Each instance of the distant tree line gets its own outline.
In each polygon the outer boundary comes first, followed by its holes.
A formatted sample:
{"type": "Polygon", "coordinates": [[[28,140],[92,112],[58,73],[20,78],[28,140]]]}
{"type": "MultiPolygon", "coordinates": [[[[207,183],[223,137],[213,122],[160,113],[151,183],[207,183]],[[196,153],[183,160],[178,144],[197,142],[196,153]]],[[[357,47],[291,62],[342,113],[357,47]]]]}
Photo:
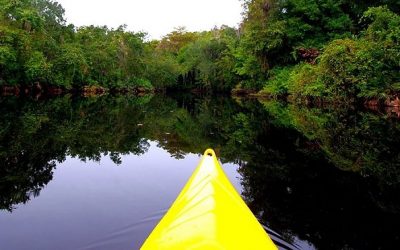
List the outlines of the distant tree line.
{"type": "Polygon", "coordinates": [[[365,100],[394,100],[400,91],[400,3],[396,0],[360,1],[352,0],[242,0],[244,10],[242,22],[238,28],[223,26],[204,32],[189,32],[183,28],[177,28],[159,40],[147,41],[146,34],[127,31],[125,25],[115,29],[94,26],[80,27],[66,24],[63,7],[56,2],[49,0],[0,0],[0,85],[4,88],[11,86],[36,86],[35,84],[55,86],[66,89],[82,88],[96,86],[111,89],[194,89],[209,91],[251,90],[267,96],[292,96],[296,99],[318,99],[351,101],[361,98],[365,100]]]}
{"type": "Polygon", "coordinates": [[[64,10],[61,5],[56,2],[45,0],[1,0],[0,11],[0,84],[7,86],[27,86],[36,84],[57,86],[68,89],[94,85],[110,88],[121,88],[138,87],[151,88],[152,86],[148,79],[146,68],[150,66],[151,46],[143,41],[145,34],[125,31],[125,25],[115,29],[91,26],[78,28],[71,25],[67,25],[64,16],[64,10]]]}

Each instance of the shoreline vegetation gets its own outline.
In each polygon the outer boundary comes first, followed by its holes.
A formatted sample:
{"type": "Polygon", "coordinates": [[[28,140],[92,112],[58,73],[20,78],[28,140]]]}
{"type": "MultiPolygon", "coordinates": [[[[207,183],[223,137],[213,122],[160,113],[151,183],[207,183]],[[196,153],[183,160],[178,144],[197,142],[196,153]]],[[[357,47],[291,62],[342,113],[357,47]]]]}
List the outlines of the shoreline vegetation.
{"type": "Polygon", "coordinates": [[[334,1],[326,0],[243,0],[243,19],[238,28],[223,26],[202,32],[190,32],[182,27],[177,28],[159,40],[147,41],[146,34],[127,31],[124,25],[114,29],[103,26],[76,27],[66,23],[62,6],[57,2],[49,0],[0,0],[0,90],[3,95],[26,95],[43,92],[52,95],[75,92],[89,96],[110,93],[123,93],[142,94],[167,91],[222,92],[234,95],[287,100],[296,103],[311,103],[315,104],[332,103],[348,104],[359,103],[372,107],[379,106],[400,107],[400,3],[395,0],[361,1],[347,0],[334,1]]]}

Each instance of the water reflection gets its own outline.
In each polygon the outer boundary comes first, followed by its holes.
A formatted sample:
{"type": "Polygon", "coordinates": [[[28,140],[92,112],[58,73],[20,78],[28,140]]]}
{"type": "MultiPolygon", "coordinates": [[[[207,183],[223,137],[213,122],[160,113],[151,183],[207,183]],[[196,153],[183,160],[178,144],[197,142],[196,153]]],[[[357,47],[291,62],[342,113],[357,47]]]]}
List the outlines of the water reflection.
{"type": "MultiPolygon", "coordinates": [[[[23,216],[18,212],[35,205],[48,212],[56,210],[61,214],[71,212],[73,205],[94,209],[101,204],[115,204],[101,213],[92,213],[91,218],[107,218],[107,222],[115,228],[99,234],[108,236],[99,240],[98,231],[90,228],[94,233],[79,237],[75,235],[73,247],[99,248],[112,245],[122,249],[130,247],[129,236],[138,245],[173,199],[188,175],[197,163],[198,156],[206,147],[213,147],[223,162],[235,163],[239,168],[243,196],[255,214],[295,249],[390,249],[400,241],[400,202],[398,198],[400,191],[400,122],[396,116],[344,107],[307,108],[273,101],[237,100],[221,97],[203,97],[185,95],[170,97],[165,96],[77,98],[67,96],[43,101],[24,100],[12,97],[0,98],[0,210],[0,224],[11,229],[24,228],[17,223],[23,216]],[[97,168],[92,164],[97,164],[111,172],[139,166],[135,171],[125,174],[131,178],[96,180],[96,174],[87,170],[97,168]],[[166,191],[168,199],[160,200],[157,192],[151,193],[152,185],[166,191]],[[58,183],[55,178],[66,180],[63,187],[53,188],[51,183],[58,183]],[[82,195],[71,199],[67,205],[61,201],[75,192],[82,195]],[[163,177],[176,185],[160,188],[163,177]],[[151,168],[164,164],[171,155],[169,169],[151,168]],[[54,203],[47,204],[45,197],[53,192],[54,203]],[[152,148],[161,149],[169,156],[158,156],[152,148]],[[148,161],[147,163],[132,161],[132,157],[148,161]],[[118,219],[114,215],[122,205],[128,209],[118,211],[118,219]],[[117,186],[108,186],[108,181],[116,181],[117,186]],[[131,218],[130,223],[123,223],[124,218],[131,218]],[[150,206],[138,206],[144,202],[150,206]],[[153,224],[143,223],[151,219],[153,224]],[[39,196],[41,190],[48,192],[39,196]],[[154,175],[161,178],[155,181],[154,175]],[[175,168],[179,165],[187,168],[175,168]]],[[[44,226],[52,223],[45,213],[35,221],[44,226]]],[[[82,227],[83,218],[67,216],[76,227],[82,227]]],[[[233,181],[238,176],[232,172],[233,181]]]]}
{"type": "Polygon", "coordinates": [[[290,241],[295,234],[302,239],[311,242],[319,249],[392,249],[399,239],[400,212],[399,187],[400,168],[398,143],[400,138],[398,121],[389,117],[375,115],[367,112],[357,111],[351,108],[307,108],[264,100],[263,105],[269,116],[269,125],[267,129],[261,130],[255,138],[258,147],[253,147],[248,162],[239,170],[243,177],[244,196],[254,211],[259,214],[262,221],[282,234],[290,241]]]}

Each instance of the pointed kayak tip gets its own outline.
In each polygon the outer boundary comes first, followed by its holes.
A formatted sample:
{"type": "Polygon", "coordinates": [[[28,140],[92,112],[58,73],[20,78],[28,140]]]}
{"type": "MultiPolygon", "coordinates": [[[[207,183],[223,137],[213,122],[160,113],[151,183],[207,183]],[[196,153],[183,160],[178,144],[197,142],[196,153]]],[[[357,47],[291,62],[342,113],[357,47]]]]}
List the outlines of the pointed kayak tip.
{"type": "Polygon", "coordinates": [[[236,190],[225,174],[213,149],[208,148],[205,152],[197,167],[167,212],[150,234],[142,246],[141,250],[175,250],[180,249],[203,250],[216,250],[222,249],[233,250],[240,249],[257,250],[261,249],[266,250],[278,250],[272,240],[243,200],[241,196],[236,190]]]}
{"type": "Polygon", "coordinates": [[[215,157],[216,157],[216,155],[213,149],[209,148],[205,150],[207,151],[204,152],[204,156],[215,157]]]}

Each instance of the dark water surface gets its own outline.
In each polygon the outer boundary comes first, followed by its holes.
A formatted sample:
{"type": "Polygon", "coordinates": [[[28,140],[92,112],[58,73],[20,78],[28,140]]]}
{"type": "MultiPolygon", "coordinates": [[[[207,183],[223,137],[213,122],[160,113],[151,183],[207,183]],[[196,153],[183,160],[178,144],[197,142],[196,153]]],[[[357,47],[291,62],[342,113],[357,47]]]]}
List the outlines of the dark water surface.
{"type": "Polygon", "coordinates": [[[198,163],[201,153],[208,147],[214,148],[221,160],[225,171],[252,210],[283,249],[397,249],[400,241],[400,121],[396,114],[345,107],[313,108],[271,101],[246,100],[223,97],[203,97],[185,95],[177,97],[163,96],[77,98],[68,96],[38,101],[11,97],[0,97],[0,249],[138,249],[173,201],[198,163]]]}

